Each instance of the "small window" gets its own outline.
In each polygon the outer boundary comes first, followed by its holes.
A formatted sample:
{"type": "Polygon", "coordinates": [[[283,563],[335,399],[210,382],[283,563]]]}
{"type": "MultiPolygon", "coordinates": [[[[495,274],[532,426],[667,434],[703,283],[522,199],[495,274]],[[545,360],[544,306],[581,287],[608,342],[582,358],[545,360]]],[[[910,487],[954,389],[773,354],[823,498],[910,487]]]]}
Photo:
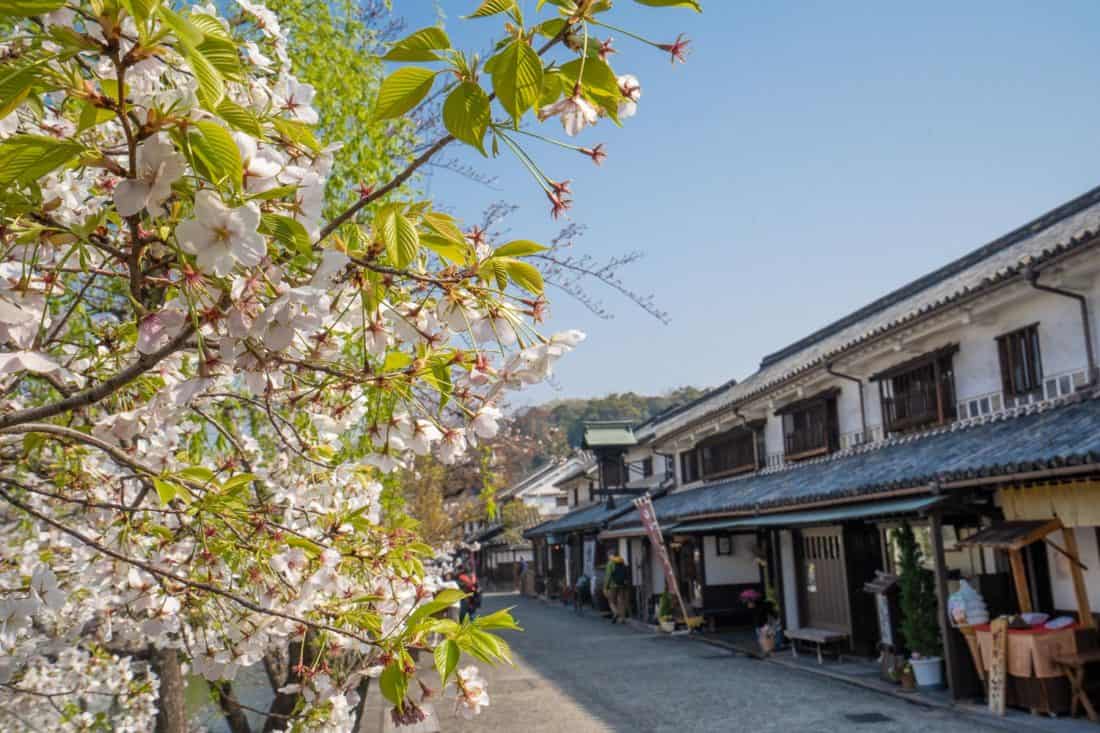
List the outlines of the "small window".
{"type": "Polygon", "coordinates": [[[683,483],[690,483],[699,479],[700,475],[699,456],[695,449],[681,453],[681,475],[683,483]]]}
{"type": "Polygon", "coordinates": [[[872,377],[871,381],[878,381],[886,432],[902,432],[924,428],[930,425],[942,425],[954,420],[956,416],[956,404],[953,367],[953,355],[957,349],[957,345],[951,345],[896,366],[872,377]]]}
{"type": "Polygon", "coordinates": [[[837,450],[839,443],[839,426],[836,401],[840,389],[832,389],[825,392],[789,405],[777,410],[776,414],[782,417],[784,443],[784,455],[787,460],[798,460],[828,453],[837,450]]]}
{"type": "Polygon", "coordinates": [[[565,507],[569,506],[569,499],[568,495],[563,495],[565,496],[560,496],[556,497],[556,506],[561,507],[565,507]]]}
{"type": "Polygon", "coordinates": [[[642,462],[642,472],[643,478],[647,478],[653,475],[653,457],[646,457],[642,462]]]}
{"type": "Polygon", "coordinates": [[[1043,378],[1037,323],[1024,328],[999,336],[997,342],[1002,378],[1003,389],[1006,396],[1013,397],[1026,396],[1041,391],[1043,378]]]}

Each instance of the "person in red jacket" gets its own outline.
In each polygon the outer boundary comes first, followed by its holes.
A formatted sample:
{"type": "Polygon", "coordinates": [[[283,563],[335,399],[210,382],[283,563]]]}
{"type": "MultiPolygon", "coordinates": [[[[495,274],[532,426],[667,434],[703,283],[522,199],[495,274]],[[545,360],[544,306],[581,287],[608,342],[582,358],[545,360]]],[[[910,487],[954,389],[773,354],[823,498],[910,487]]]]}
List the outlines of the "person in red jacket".
{"type": "Polygon", "coordinates": [[[460,603],[460,620],[465,621],[467,617],[474,618],[481,603],[481,594],[476,574],[470,567],[464,566],[457,577],[457,581],[460,590],[468,594],[460,603]]]}

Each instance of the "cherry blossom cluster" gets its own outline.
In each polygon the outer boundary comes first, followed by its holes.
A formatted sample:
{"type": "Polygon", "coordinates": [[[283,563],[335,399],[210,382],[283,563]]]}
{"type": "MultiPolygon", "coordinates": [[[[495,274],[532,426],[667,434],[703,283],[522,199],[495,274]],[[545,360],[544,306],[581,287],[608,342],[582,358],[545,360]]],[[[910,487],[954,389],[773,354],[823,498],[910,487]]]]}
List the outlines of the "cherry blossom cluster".
{"type": "MultiPolygon", "coordinates": [[[[420,455],[451,465],[497,433],[508,393],[538,383],[585,337],[577,330],[544,337],[537,328],[547,309],[540,272],[527,259],[544,248],[525,240],[496,244],[401,188],[413,170],[455,137],[445,138],[391,181],[364,187],[356,204],[327,220],[325,192],[339,145],[317,141],[315,91],[292,74],[286,30],[272,11],[252,0],[175,7],[162,0],[37,0],[0,9],[14,31],[0,46],[0,713],[29,729],[144,730],[167,704],[165,664],[215,683],[223,708],[235,706],[231,684],[241,669],[261,664],[278,673],[271,704],[287,730],[343,731],[351,728],[362,680],[375,677],[402,721],[420,715],[407,690],[418,673],[409,651],[442,648],[461,714],[474,714],[490,701],[476,666],[456,667],[459,651],[489,663],[509,658],[507,646],[489,631],[512,626],[507,613],[464,624],[438,616],[462,594],[440,582],[438,553],[420,541],[410,520],[386,509],[386,486],[420,455]]],[[[609,42],[587,63],[604,65],[603,86],[589,90],[583,55],[570,94],[552,93],[537,116],[558,116],[570,136],[605,116],[632,117],[642,93],[637,79],[606,67],[609,42]]],[[[547,42],[588,53],[576,33],[603,4],[558,4],[569,17],[547,42]]],[[[441,31],[426,29],[394,47],[405,59],[439,58],[441,31]]],[[[488,130],[478,106],[490,104],[466,79],[450,91],[472,99],[471,120],[446,125],[488,130]]],[[[377,101],[389,116],[406,112],[417,100],[394,95],[387,79],[377,101]]],[[[510,41],[516,58],[541,65],[530,33],[510,41]]],[[[546,187],[558,213],[568,207],[568,181],[546,187]]],[[[599,164],[605,155],[599,146],[578,149],[599,164]]]]}

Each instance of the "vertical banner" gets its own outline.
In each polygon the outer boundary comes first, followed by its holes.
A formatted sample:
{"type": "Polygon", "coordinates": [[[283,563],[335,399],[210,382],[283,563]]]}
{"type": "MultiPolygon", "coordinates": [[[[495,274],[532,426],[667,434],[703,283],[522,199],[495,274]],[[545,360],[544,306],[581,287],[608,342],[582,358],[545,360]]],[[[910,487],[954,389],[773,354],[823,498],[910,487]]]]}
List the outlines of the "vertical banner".
{"type": "Polygon", "coordinates": [[[674,570],[669,557],[650,497],[646,495],[637,499],[633,502],[639,513],[641,522],[660,561],[664,571],[666,582],[666,589],[670,589],[676,596],[685,620],[689,618],[689,614],[681,594],[674,570]]]}
{"type": "Polygon", "coordinates": [[[595,574],[595,559],[596,543],[595,539],[585,539],[583,547],[583,572],[588,578],[593,578],[595,574]]]}

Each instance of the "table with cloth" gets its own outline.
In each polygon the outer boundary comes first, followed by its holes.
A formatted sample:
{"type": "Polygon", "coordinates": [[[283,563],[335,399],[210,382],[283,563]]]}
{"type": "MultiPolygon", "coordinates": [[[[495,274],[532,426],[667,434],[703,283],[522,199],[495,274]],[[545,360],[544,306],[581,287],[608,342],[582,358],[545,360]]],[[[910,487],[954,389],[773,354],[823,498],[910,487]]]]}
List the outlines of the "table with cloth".
{"type": "MultiPolygon", "coordinates": [[[[1070,697],[1067,681],[1063,669],[1056,663],[1055,658],[1075,655],[1078,651],[1077,635],[1079,624],[1058,629],[1047,629],[1042,626],[1019,629],[1008,629],[1006,664],[1009,681],[1009,704],[1029,708],[1034,712],[1049,713],[1068,712],[1070,697]]],[[[988,680],[993,650],[993,642],[989,624],[973,626],[977,641],[983,678],[988,680]]]]}

